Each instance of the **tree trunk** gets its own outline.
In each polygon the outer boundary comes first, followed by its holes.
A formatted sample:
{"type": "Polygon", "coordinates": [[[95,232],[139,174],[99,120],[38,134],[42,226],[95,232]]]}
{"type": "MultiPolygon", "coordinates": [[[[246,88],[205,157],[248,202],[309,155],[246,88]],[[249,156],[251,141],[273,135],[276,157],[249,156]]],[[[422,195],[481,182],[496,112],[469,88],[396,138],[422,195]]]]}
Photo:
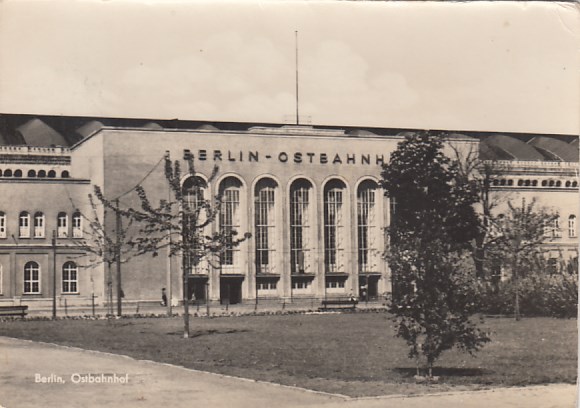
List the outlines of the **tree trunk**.
{"type": "Polygon", "coordinates": [[[188,277],[187,268],[183,267],[183,296],[184,318],[184,338],[189,338],[189,310],[188,287],[188,277]]]}
{"type": "Polygon", "coordinates": [[[517,255],[514,259],[513,270],[513,274],[515,290],[515,302],[514,307],[515,321],[519,321],[521,317],[520,316],[519,294],[519,287],[518,268],[517,255]]]}

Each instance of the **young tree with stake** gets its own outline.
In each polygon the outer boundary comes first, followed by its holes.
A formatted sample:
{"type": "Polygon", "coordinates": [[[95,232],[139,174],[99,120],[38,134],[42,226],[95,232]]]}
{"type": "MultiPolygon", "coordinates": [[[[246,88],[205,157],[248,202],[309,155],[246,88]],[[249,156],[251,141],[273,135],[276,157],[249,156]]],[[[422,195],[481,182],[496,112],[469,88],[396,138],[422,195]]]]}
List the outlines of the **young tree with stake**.
{"type": "Polygon", "coordinates": [[[475,238],[479,223],[473,204],[478,200],[475,183],[460,177],[458,164],[442,154],[443,136],[425,132],[406,136],[392,155],[390,162],[383,167],[381,184],[390,198],[395,200],[396,206],[389,229],[389,241],[386,254],[393,276],[393,299],[389,309],[395,316],[397,335],[403,338],[409,346],[409,357],[418,359],[421,355],[426,358],[429,377],[431,378],[433,365],[442,352],[455,346],[471,354],[480,349],[490,339],[469,318],[477,311],[474,299],[474,275],[467,266],[471,257],[472,242],[475,238]]]}
{"type": "MultiPolygon", "coordinates": [[[[157,207],[152,204],[145,189],[139,184],[135,189],[141,205],[140,209],[119,210],[122,215],[135,221],[139,226],[139,233],[132,243],[139,254],[149,253],[156,257],[162,249],[168,249],[170,257],[181,255],[182,261],[184,323],[184,337],[189,338],[189,296],[188,281],[190,268],[205,261],[218,268],[219,262],[225,252],[237,246],[250,237],[249,232],[238,238],[238,231],[231,229],[220,229],[213,233],[207,231],[219,215],[222,205],[222,197],[218,195],[213,200],[205,197],[205,191],[209,182],[214,180],[219,169],[215,166],[207,183],[196,172],[192,157],[186,157],[187,165],[186,176],[187,184],[182,186],[182,169],[179,161],[172,162],[168,152],[165,157],[165,177],[171,193],[168,199],[161,199],[157,207]]],[[[108,208],[115,209],[112,203],[107,203],[108,208]]]]}
{"type": "MultiPolygon", "coordinates": [[[[94,267],[100,264],[104,264],[106,268],[107,292],[107,298],[109,309],[107,315],[113,316],[113,265],[118,265],[117,288],[117,315],[122,316],[122,290],[120,282],[120,265],[127,262],[136,255],[132,243],[132,238],[130,234],[133,221],[130,218],[124,227],[121,222],[116,223],[115,231],[111,231],[105,228],[106,208],[103,209],[103,217],[99,217],[99,210],[92,194],[88,194],[88,198],[91,209],[91,213],[87,214],[79,212],[83,220],[83,239],[70,240],[74,245],[82,249],[89,254],[89,263],[84,266],[94,267]]],[[[106,201],[102,195],[99,187],[95,186],[95,192],[101,202],[106,201]]],[[[111,203],[112,209],[119,210],[115,203],[111,203]]]]}

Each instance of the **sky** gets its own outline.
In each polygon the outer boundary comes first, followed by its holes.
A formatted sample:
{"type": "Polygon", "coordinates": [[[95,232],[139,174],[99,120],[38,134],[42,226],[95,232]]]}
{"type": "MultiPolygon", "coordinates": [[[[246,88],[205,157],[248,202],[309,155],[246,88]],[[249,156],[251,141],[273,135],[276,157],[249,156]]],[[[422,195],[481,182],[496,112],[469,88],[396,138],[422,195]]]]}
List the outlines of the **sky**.
{"type": "Polygon", "coordinates": [[[300,123],[319,125],[580,134],[580,6],[574,3],[510,2],[445,3],[441,2],[261,1],[160,1],[0,0],[0,113],[13,113],[241,122],[296,123],[296,30],[298,34],[298,86],[300,123]]]}

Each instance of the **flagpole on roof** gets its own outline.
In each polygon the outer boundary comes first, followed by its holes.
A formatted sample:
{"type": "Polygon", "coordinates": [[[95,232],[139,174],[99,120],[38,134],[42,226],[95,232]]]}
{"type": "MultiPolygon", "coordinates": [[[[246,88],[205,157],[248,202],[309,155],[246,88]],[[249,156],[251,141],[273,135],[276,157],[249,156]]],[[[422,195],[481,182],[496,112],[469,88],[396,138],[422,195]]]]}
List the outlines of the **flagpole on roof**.
{"type": "Polygon", "coordinates": [[[296,106],[296,125],[299,125],[299,85],[298,62],[298,32],[299,31],[295,30],[295,84],[296,106]]]}

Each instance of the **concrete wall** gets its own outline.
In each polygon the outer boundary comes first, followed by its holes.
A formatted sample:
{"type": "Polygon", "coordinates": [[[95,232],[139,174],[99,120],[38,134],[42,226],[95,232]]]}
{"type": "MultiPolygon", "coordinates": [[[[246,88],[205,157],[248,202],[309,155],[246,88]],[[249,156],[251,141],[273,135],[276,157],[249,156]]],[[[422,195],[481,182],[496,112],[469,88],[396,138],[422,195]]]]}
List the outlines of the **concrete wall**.
{"type": "MultiPolygon", "coordinates": [[[[87,166],[93,174],[82,174],[94,180],[100,180],[109,199],[120,197],[120,207],[139,207],[139,201],[134,193],[124,194],[140,182],[145,188],[153,205],[168,197],[168,187],[164,178],[163,159],[166,151],[185,168],[184,151],[194,157],[197,172],[206,179],[210,176],[215,165],[219,166],[218,176],[208,184],[211,197],[217,194],[221,181],[228,177],[236,177],[242,183],[241,206],[242,214],[240,232],[250,232],[255,238],[254,223],[254,190],[257,182],[266,176],[277,182],[277,227],[278,247],[281,252],[277,265],[279,279],[276,290],[256,293],[256,269],[254,263],[255,243],[252,238],[239,246],[237,268],[211,271],[208,277],[210,299],[219,301],[221,277],[228,274],[243,276],[242,295],[243,299],[253,299],[257,296],[296,297],[359,294],[359,279],[357,257],[356,193],[359,183],[368,179],[378,181],[382,163],[386,163],[401,137],[347,137],[341,130],[320,130],[304,127],[263,128],[242,132],[155,130],[132,129],[103,129],[73,155],[73,169],[78,167],[77,161],[99,162],[100,149],[103,148],[103,166],[87,166]],[[307,179],[312,184],[315,204],[311,248],[313,277],[310,290],[292,289],[290,269],[289,194],[291,182],[299,178],[307,179]],[[341,180],[346,187],[344,204],[346,240],[344,247],[344,271],[347,275],[344,288],[325,288],[324,253],[323,202],[324,186],[331,180],[341,180]]],[[[146,255],[133,259],[123,267],[123,290],[127,299],[159,299],[161,288],[168,286],[168,260],[166,252],[157,257],[146,255]]],[[[174,297],[181,298],[181,259],[173,258],[171,264],[171,288],[174,297]]],[[[381,229],[381,241],[377,246],[384,248],[383,232],[388,222],[388,200],[378,192],[380,213],[377,228],[381,229]]],[[[379,274],[378,293],[390,290],[390,280],[387,266],[379,254],[377,270],[379,274]]],[[[472,150],[477,141],[455,140],[453,145],[472,150]]],[[[108,217],[106,226],[114,232],[114,218],[108,217]]]]}

